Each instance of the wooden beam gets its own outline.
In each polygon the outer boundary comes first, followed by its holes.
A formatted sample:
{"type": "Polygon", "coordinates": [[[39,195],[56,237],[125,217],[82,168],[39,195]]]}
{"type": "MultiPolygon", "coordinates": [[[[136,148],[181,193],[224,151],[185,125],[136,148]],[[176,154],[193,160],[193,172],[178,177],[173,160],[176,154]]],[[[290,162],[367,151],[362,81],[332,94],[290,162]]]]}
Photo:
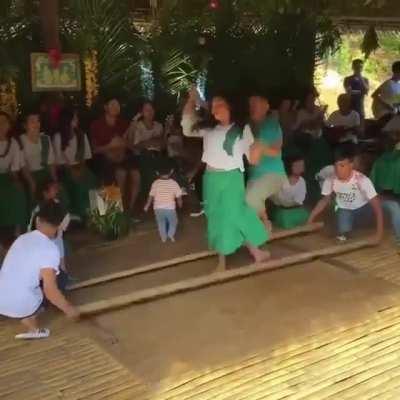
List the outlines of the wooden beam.
{"type": "MultiPolygon", "coordinates": [[[[106,275],[79,282],[68,287],[68,290],[75,290],[97,285],[124,278],[157,271],[181,264],[216,256],[215,251],[203,251],[163,261],[157,262],[147,265],[141,267],[137,267],[106,275]]],[[[324,226],[320,222],[288,230],[283,230],[272,233],[271,241],[277,240],[305,233],[310,233],[319,230],[324,226]]]]}
{"type": "Polygon", "coordinates": [[[374,242],[366,240],[332,246],[325,248],[289,256],[256,265],[251,265],[235,269],[222,272],[218,272],[205,276],[193,278],[171,284],[156,287],[143,290],[133,293],[119,296],[109,299],[97,301],[79,306],[78,308],[82,316],[97,314],[109,311],[130,305],[155,300],[159,298],[177,294],[183,292],[194,290],[213,285],[219,284],[265,272],[268,272],[288,267],[297,264],[311,261],[319,257],[336,255],[357,250],[362,248],[374,246],[374,242]]]}

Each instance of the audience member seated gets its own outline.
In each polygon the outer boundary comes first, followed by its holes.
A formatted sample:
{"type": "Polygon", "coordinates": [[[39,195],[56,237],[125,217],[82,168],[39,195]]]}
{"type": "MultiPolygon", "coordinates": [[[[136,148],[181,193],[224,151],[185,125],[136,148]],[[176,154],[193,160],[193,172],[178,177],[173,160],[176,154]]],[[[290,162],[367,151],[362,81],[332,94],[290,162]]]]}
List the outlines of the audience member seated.
{"type": "MultiPolygon", "coordinates": [[[[29,186],[31,194],[31,201],[30,207],[33,208],[37,203],[39,194],[36,189],[42,185],[44,181],[51,179],[57,183],[59,177],[57,176],[54,151],[50,138],[41,131],[41,124],[38,112],[29,112],[25,118],[25,133],[20,136],[20,141],[22,149],[24,160],[23,174],[29,186]]],[[[61,194],[62,204],[67,210],[69,207],[69,201],[66,192],[61,187],[61,194]]]]}
{"type": "Polygon", "coordinates": [[[400,130],[394,135],[395,139],[395,143],[392,148],[381,155],[374,163],[371,173],[371,179],[379,192],[383,193],[387,192],[399,196],[400,194],[400,130]]]}
{"type": "Polygon", "coordinates": [[[128,149],[128,145],[124,136],[129,124],[120,115],[120,102],[115,98],[109,98],[104,105],[104,114],[100,119],[96,120],[91,124],[90,131],[90,137],[95,160],[95,168],[100,176],[103,184],[109,184],[116,182],[120,188],[124,201],[124,208],[126,212],[132,215],[134,212],[134,208],[140,188],[140,174],[137,160],[128,149]]]}
{"type": "Polygon", "coordinates": [[[327,165],[332,164],[332,151],[330,146],[322,134],[325,122],[325,117],[326,107],[321,107],[316,104],[318,94],[315,90],[311,90],[306,97],[304,108],[299,110],[295,127],[294,138],[290,146],[286,146],[285,155],[288,156],[295,154],[299,151],[304,155],[306,164],[305,181],[306,179],[310,199],[315,202],[320,196],[320,191],[315,181],[315,174],[327,165]]]}
{"type": "Polygon", "coordinates": [[[16,233],[21,231],[27,222],[28,216],[28,204],[26,194],[21,180],[20,173],[23,163],[23,158],[17,141],[10,136],[11,126],[11,119],[9,115],[3,112],[0,112],[0,207],[0,227],[13,230],[12,237],[16,233]]]}
{"type": "Polygon", "coordinates": [[[372,108],[374,116],[378,120],[377,125],[377,131],[381,130],[389,132],[400,130],[400,61],[396,61],[392,66],[392,77],[383,83],[373,94],[373,104],[372,108]]]}
{"type": "Polygon", "coordinates": [[[332,144],[348,142],[358,143],[358,136],[360,132],[361,124],[360,116],[357,111],[351,109],[351,97],[347,94],[340,94],[337,101],[338,106],[338,110],[334,111],[329,117],[326,123],[327,127],[326,132],[328,140],[332,144]]]}
{"type": "Polygon", "coordinates": [[[297,110],[298,102],[286,98],[281,101],[278,111],[279,121],[282,129],[284,145],[290,143],[295,127],[297,116],[297,110]]]}
{"type": "Polygon", "coordinates": [[[83,220],[85,219],[89,208],[89,191],[95,188],[97,184],[96,179],[92,172],[86,167],[86,161],[92,159],[92,154],[87,135],[80,129],[78,114],[76,110],[70,109],[65,109],[60,113],[59,126],[59,132],[54,135],[53,142],[56,160],[59,166],[64,168],[64,178],[63,180],[71,202],[70,207],[71,213],[83,220]]]}
{"type": "Polygon", "coordinates": [[[156,172],[162,156],[162,152],[165,148],[165,142],[163,132],[163,125],[155,120],[155,110],[152,102],[146,101],[142,106],[141,110],[133,119],[126,132],[126,138],[130,149],[138,158],[140,165],[142,180],[142,189],[147,192],[149,187],[156,178],[156,172]]]}
{"type": "Polygon", "coordinates": [[[290,157],[285,159],[285,165],[288,181],[283,187],[278,194],[272,197],[271,199],[274,206],[271,211],[271,219],[274,224],[280,228],[289,229],[303,225],[307,222],[309,215],[308,211],[303,206],[307,192],[306,183],[302,176],[305,171],[305,166],[304,159],[301,155],[290,157]]]}

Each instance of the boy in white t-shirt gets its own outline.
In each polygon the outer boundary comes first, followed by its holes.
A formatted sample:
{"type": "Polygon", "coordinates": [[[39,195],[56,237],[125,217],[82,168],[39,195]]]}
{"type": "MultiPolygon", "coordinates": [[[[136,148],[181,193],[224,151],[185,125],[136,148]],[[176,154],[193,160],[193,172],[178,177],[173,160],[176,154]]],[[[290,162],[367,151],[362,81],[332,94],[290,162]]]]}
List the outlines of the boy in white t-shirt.
{"type": "Polygon", "coordinates": [[[176,203],[181,209],[182,205],[182,191],[177,182],[171,178],[173,171],[167,160],[160,167],[158,172],[159,178],[152,185],[150,192],[149,197],[144,209],[147,212],[152,204],[153,204],[155,214],[159,232],[162,242],[166,242],[168,238],[174,243],[178,223],[178,219],[176,209],[176,203]]]}
{"type": "Polygon", "coordinates": [[[340,147],[335,153],[335,176],[325,180],[322,187],[322,193],[323,197],[314,208],[309,219],[309,223],[313,223],[320,214],[326,209],[334,194],[336,201],[336,215],[338,240],[345,241],[353,229],[354,220],[368,217],[372,209],[376,222],[376,233],[375,240],[379,243],[383,234],[383,216],[381,204],[375,188],[369,178],[354,169],[354,153],[348,147],[340,147]]]}
{"type": "Polygon", "coordinates": [[[37,216],[37,229],[33,231],[20,236],[9,249],[0,271],[0,315],[20,320],[27,331],[16,336],[16,339],[35,339],[48,338],[50,330],[39,328],[37,316],[41,309],[45,297],[54,305],[71,318],[79,318],[79,312],[65,298],[56,285],[56,277],[59,272],[60,254],[52,239],[56,237],[59,226],[64,218],[65,214],[61,206],[53,201],[49,201],[42,206],[37,216]]]}

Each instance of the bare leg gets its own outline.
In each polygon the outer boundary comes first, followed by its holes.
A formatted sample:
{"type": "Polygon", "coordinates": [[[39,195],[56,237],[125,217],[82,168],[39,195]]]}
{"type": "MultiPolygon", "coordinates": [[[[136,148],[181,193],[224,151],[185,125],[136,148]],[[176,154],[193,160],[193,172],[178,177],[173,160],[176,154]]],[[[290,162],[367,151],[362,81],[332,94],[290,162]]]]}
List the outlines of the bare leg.
{"type": "Polygon", "coordinates": [[[126,192],[125,187],[126,189],[127,172],[126,171],[122,169],[118,169],[115,173],[115,178],[119,187],[121,192],[122,200],[124,206],[124,210],[127,211],[126,202],[124,201],[126,198],[126,192]]]}
{"type": "Polygon", "coordinates": [[[219,261],[218,264],[217,268],[217,272],[222,272],[226,270],[226,257],[224,255],[220,254],[218,254],[219,261]]]}
{"type": "Polygon", "coordinates": [[[268,217],[266,210],[260,212],[259,216],[265,227],[268,232],[271,233],[272,231],[272,224],[268,217]]]}
{"type": "Polygon", "coordinates": [[[129,173],[129,182],[130,186],[129,190],[130,194],[129,202],[128,203],[130,212],[132,213],[140,190],[141,178],[140,172],[137,170],[131,170],[129,173]]]}
{"type": "Polygon", "coordinates": [[[265,261],[269,259],[271,256],[270,252],[262,250],[257,247],[247,244],[247,247],[251,255],[254,259],[256,263],[260,263],[265,261]]]}
{"type": "Polygon", "coordinates": [[[33,316],[28,318],[26,318],[21,320],[21,322],[24,326],[24,327],[28,328],[29,333],[30,332],[39,329],[38,321],[36,315],[33,316]]]}

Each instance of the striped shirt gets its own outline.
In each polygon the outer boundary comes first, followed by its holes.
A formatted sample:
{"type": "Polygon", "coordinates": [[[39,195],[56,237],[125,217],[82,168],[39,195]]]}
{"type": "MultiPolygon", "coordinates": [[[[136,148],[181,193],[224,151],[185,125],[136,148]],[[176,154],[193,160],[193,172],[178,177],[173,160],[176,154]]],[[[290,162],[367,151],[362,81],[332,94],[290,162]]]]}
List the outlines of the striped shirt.
{"type": "Polygon", "coordinates": [[[177,182],[172,179],[157,179],[152,185],[150,193],[150,197],[154,198],[154,209],[165,209],[176,210],[176,199],[182,197],[182,191],[177,182]]]}

